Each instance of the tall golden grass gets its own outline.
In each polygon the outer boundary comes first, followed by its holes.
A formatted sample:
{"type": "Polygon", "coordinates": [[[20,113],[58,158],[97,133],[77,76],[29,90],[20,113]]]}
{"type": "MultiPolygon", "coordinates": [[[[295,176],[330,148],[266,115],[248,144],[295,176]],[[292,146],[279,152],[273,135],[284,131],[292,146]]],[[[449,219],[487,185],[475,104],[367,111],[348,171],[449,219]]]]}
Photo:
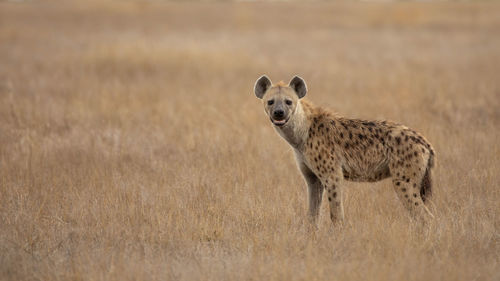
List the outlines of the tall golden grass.
{"type": "Polygon", "coordinates": [[[0,4],[0,280],[500,280],[500,271],[500,6],[499,2],[459,3],[190,3],[137,2],[67,3],[32,1],[0,4]],[[434,174],[434,196],[430,205],[437,219],[425,228],[408,218],[389,183],[346,183],[345,224],[335,229],[329,222],[326,203],[322,207],[318,231],[309,231],[306,222],[306,189],[288,145],[276,135],[251,89],[256,78],[265,72],[274,80],[287,80],[297,73],[305,78],[309,86],[309,99],[349,117],[397,120],[423,133],[436,149],[439,164],[434,174]]]}

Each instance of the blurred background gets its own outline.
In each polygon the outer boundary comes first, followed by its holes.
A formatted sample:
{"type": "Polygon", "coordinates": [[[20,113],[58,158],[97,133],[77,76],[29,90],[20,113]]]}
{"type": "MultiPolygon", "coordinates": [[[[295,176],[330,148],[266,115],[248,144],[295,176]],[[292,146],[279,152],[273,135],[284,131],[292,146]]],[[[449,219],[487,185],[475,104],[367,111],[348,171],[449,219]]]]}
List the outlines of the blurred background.
{"type": "Polygon", "coordinates": [[[359,2],[355,1],[202,1],[0,1],[0,280],[468,280],[494,280],[500,278],[500,144],[500,1],[359,2]],[[273,130],[260,101],[253,94],[254,81],[265,73],[275,82],[288,81],[297,73],[308,82],[308,100],[351,118],[388,119],[405,124],[426,136],[436,149],[438,165],[434,174],[435,190],[431,208],[437,220],[425,228],[408,218],[388,180],[377,183],[346,183],[345,210],[347,219],[342,227],[334,228],[329,222],[326,204],[322,206],[319,229],[313,233],[306,228],[307,193],[290,148],[273,130]]]}

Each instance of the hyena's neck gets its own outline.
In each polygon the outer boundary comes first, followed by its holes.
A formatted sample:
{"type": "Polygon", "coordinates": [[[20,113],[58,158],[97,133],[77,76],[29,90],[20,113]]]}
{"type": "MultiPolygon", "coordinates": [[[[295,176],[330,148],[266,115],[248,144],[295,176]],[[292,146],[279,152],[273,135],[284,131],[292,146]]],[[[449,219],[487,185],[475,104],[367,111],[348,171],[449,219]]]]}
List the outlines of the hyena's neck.
{"type": "Polygon", "coordinates": [[[291,116],[288,122],[284,126],[280,127],[274,126],[277,132],[295,149],[302,152],[307,140],[310,123],[308,116],[310,113],[310,105],[308,104],[304,106],[302,103],[302,100],[299,100],[295,110],[291,116]]]}

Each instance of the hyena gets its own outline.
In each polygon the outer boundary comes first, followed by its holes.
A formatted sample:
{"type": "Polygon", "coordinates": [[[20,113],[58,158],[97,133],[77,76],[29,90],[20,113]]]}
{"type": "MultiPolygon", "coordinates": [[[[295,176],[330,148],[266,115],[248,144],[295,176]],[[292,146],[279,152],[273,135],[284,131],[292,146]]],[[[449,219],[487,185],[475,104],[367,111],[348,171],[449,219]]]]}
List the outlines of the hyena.
{"type": "Polygon", "coordinates": [[[294,150],[297,164],[308,186],[309,208],[309,216],[312,222],[316,223],[323,194],[325,189],[330,208],[330,217],[334,224],[343,220],[344,214],[342,199],[342,184],[344,180],[360,182],[374,182],[391,177],[395,191],[403,204],[413,216],[425,219],[434,217],[424,204],[431,196],[431,170],[434,165],[434,150],[428,141],[421,135],[408,127],[388,121],[373,121],[345,118],[312,104],[303,98],[307,92],[306,82],[297,75],[287,84],[281,82],[273,85],[270,79],[264,75],[257,80],[254,87],[255,96],[263,100],[264,108],[278,134],[286,140],[294,150]]]}

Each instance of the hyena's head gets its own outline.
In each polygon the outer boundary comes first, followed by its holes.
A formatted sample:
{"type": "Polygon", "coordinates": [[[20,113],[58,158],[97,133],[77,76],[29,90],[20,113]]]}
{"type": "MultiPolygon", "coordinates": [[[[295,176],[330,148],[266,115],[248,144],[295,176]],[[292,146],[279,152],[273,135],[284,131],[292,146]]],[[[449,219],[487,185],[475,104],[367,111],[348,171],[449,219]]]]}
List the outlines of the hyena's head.
{"type": "Polygon", "coordinates": [[[283,81],[273,85],[270,79],[266,75],[262,75],[255,83],[254,90],[255,95],[263,101],[265,112],[269,116],[272,123],[277,126],[281,126],[285,125],[294,113],[300,98],[301,99],[307,94],[307,87],[305,82],[300,76],[294,76],[287,86],[283,81]]]}

